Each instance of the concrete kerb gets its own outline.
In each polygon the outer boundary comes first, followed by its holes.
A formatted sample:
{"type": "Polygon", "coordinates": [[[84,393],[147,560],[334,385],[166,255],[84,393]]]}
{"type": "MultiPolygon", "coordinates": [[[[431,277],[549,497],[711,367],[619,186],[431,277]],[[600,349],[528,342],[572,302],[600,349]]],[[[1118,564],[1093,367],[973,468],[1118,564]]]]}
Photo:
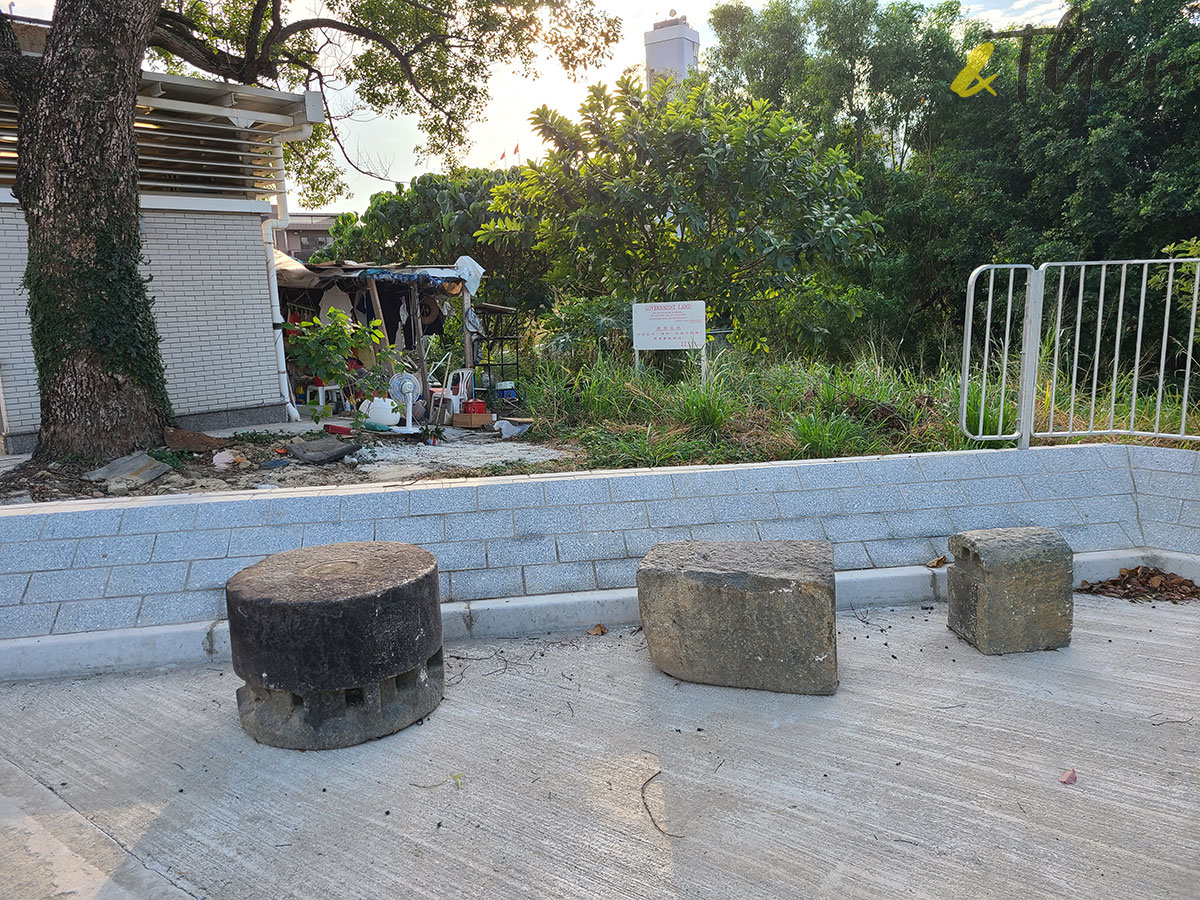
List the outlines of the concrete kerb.
{"type": "MultiPolygon", "coordinates": [[[[81,676],[170,666],[228,662],[230,655],[228,623],[223,621],[134,628],[9,640],[0,645],[0,682],[81,676]]],[[[447,643],[477,638],[511,637],[580,631],[602,622],[607,627],[631,625],[639,621],[636,588],[618,589],[447,603],[441,604],[444,638],[447,643]]],[[[946,602],[946,568],[910,567],[836,572],[837,609],[848,610],[946,602]]],[[[1074,554],[1075,582],[1103,580],[1117,575],[1120,569],[1145,564],[1171,570],[1187,578],[1200,579],[1200,556],[1139,547],[1131,550],[1099,551],[1074,554]]]]}

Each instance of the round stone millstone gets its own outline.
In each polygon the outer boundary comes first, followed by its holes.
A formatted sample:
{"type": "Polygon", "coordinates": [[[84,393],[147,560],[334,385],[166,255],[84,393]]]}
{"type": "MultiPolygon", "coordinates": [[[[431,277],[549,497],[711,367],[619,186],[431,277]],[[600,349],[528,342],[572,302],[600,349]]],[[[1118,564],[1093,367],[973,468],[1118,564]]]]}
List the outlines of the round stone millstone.
{"type": "Polygon", "coordinates": [[[349,746],[396,732],[431,713],[443,697],[442,633],[436,558],[429,552],[406,543],[356,542],[305,548],[276,554],[235,574],[225,585],[234,671],[247,683],[236,692],[243,728],[259,742],[291,749],[329,749],[349,746]]]}

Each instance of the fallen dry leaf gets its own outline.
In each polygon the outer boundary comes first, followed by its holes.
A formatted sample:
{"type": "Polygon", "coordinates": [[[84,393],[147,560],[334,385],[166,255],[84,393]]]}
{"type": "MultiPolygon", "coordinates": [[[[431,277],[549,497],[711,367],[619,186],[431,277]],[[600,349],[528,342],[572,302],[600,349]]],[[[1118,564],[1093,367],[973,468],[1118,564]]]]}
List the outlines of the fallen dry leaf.
{"type": "Polygon", "coordinates": [[[1200,588],[1190,579],[1149,566],[1141,566],[1134,568],[1122,568],[1118,577],[1097,583],[1081,582],[1080,592],[1125,599],[1137,603],[1161,601],[1176,604],[1200,599],[1200,588]]]}
{"type": "Polygon", "coordinates": [[[599,636],[607,634],[608,630],[604,625],[599,623],[587,630],[587,634],[595,636],[599,636]]]}
{"type": "Polygon", "coordinates": [[[930,568],[939,568],[947,564],[947,558],[945,555],[941,555],[926,563],[926,566],[930,568]]]}
{"type": "Polygon", "coordinates": [[[1067,785],[1073,785],[1077,783],[1077,776],[1075,770],[1071,769],[1063,773],[1058,779],[1060,783],[1067,785]]]}

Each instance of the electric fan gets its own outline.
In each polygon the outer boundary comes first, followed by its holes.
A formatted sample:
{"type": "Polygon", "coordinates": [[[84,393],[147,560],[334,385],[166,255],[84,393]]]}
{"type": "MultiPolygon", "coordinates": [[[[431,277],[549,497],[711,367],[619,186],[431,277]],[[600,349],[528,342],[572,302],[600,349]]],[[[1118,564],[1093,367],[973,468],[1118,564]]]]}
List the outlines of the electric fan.
{"type": "Polygon", "coordinates": [[[389,382],[389,394],[396,403],[405,405],[405,424],[390,427],[391,431],[402,434],[415,434],[419,432],[418,428],[413,426],[413,407],[416,399],[420,394],[420,384],[416,377],[411,374],[404,372],[395,374],[389,382]]]}

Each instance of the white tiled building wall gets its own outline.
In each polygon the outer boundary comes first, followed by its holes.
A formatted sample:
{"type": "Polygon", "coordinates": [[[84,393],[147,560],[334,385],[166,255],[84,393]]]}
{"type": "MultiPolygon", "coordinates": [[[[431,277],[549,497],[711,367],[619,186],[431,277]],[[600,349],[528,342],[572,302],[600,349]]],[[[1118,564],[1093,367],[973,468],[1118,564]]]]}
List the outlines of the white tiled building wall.
{"type": "MultiPolygon", "coordinates": [[[[259,214],[145,210],[143,247],[152,280],[149,287],[160,332],[170,398],[177,416],[279,405],[269,293],[259,214]]],[[[26,306],[27,298],[20,285],[25,263],[25,225],[19,206],[0,203],[0,390],[3,396],[2,412],[5,433],[27,433],[36,429],[40,414],[26,306]]]]}

